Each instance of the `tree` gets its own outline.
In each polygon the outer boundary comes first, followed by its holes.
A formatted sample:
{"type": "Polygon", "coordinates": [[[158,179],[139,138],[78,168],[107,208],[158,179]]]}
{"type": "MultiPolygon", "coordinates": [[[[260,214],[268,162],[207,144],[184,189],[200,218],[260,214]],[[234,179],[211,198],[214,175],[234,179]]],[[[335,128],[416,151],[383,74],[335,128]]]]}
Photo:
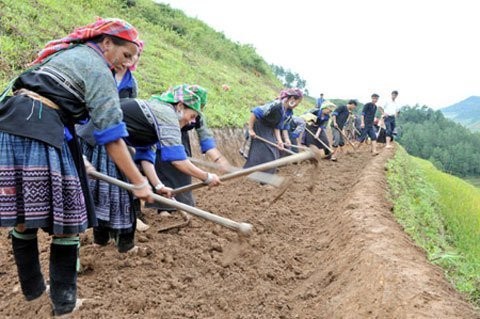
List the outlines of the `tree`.
{"type": "MultiPolygon", "coordinates": [[[[305,89],[306,85],[306,80],[302,79],[300,75],[297,73],[292,72],[291,70],[285,69],[281,66],[277,66],[277,65],[272,64],[270,65],[272,69],[272,70],[276,76],[282,83],[285,87],[291,88],[292,87],[296,87],[301,89],[305,89]]],[[[306,94],[309,91],[305,90],[304,90],[306,94]]]]}
{"type": "Polygon", "coordinates": [[[421,106],[417,105],[413,107],[408,106],[401,109],[398,119],[398,125],[401,129],[402,135],[398,137],[398,142],[403,145],[409,154],[430,160],[436,167],[446,172],[461,176],[476,176],[480,175],[480,134],[471,132],[459,124],[445,118],[440,111],[436,111],[426,106],[421,106]]]}

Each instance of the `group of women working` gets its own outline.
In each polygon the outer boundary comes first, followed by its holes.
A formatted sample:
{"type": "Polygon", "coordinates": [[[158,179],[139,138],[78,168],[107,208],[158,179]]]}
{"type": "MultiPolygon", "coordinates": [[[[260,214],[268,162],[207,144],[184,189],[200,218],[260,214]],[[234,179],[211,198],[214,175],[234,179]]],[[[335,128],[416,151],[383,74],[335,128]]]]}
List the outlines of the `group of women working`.
{"type": "MultiPolygon", "coordinates": [[[[22,292],[27,300],[34,300],[46,293],[47,287],[40,268],[37,234],[39,227],[53,236],[50,248],[49,295],[52,302],[54,315],[59,316],[72,312],[77,304],[76,289],[79,234],[89,227],[94,227],[94,243],[104,246],[113,237],[120,252],[134,251],[135,209],[134,198],[152,202],[152,185],[155,192],[169,197],[173,188],[190,183],[192,175],[212,187],[221,183],[217,175],[201,170],[188,160],[189,151],[186,130],[195,128],[199,134],[202,151],[215,162],[227,166],[228,162],[217,149],[211,132],[206,126],[201,112],[207,101],[207,90],[195,85],[178,85],[148,100],[133,99],[136,95],[136,82],[130,71],[136,65],[143,46],[136,29],[121,19],[99,19],[94,23],[76,29],[64,38],[49,42],[29,68],[11,82],[0,97],[0,227],[12,227],[12,247],[22,292]],[[89,179],[87,173],[94,169],[133,184],[132,194],[101,180],[89,179]]],[[[191,196],[184,201],[193,205],[191,196]]]]}
{"type": "MultiPolygon", "coordinates": [[[[0,227],[12,227],[12,247],[22,292],[27,300],[34,300],[46,293],[47,285],[40,268],[37,234],[39,227],[51,235],[49,293],[54,315],[59,316],[72,312],[78,304],[76,291],[79,233],[94,226],[94,244],[103,246],[113,238],[120,253],[135,251],[134,238],[137,206],[134,199],[142,199],[160,211],[173,209],[152,203],[152,186],[155,193],[170,197],[174,188],[191,183],[191,178],[196,177],[212,187],[220,184],[220,178],[195,166],[188,160],[191,154],[188,131],[194,129],[198,132],[202,152],[211,160],[227,168],[229,163],[216,147],[215,140],[202,115],[202,110],[207,103],[207,91],[200,86],[184,84],[175,86],[147,100],[136,99],[137,85],[131,71],[135,68],[144,46],[136,29],[121,19],[99,19],[94,23],[76,29],[66,37],[49,42],[29,68],[11,82],[0,98],[0,227]],[[106,182],[87,177],[94,170],[133,184],[132,194],[106,182]]],[[[282,141],[281,131],[288,129],[288,119],[293,109],[301,102],[303,95],[299,89],[287,89],[273,102],[254,109],[249,124],[249,132],[253,140],[246,168],[265,161],[264,155],[278,158],[280,149],[290,146],[289,135],[284,133],[285,145],[282,141]],[[277,144],[279,148],[273,148],[255,139],[258,134],[277,144]]],[[[176,200],[195,205],[191,193],[176,196],[176,200]]]]}
{"type": "MultiPolygon", "coordinates": [[[[293,109],[299,105],[303,98],[303,92],[297,88],[284,89],[278,98],[262,106],[255,107],[251,111],[250,119],[248,123],[248,132],[247,136],[250,141],[250,145],[246,163],[245,168],[278,159],[283,151],[291,152],[303,147],[313,145],[324,152],[326,158],[336,160],[335,154],[331,155],[330,143],[327,136],[327,125],[330,121],[332,113],[334,119],[338,117],[340,111],[349,115],[356,105],[355,101],[351,100],[347,106],[338,107],[329,101],[324,102],[320,107],[309,111],[299,116],[293,116],[293,109]]],[[[333,148],[336,153],[337,147],[345,145],[343,138],[337,136],[334,141],[333,148]]],[[[344,122],[340,122],[340,126],[333,126],[338,130],[343,129],[344,122]]],[[[245,154],[245,144],[240,151],[241,155],[245,154]]],[[[276,169],[270,169],[271,174],[276,169]]]]}

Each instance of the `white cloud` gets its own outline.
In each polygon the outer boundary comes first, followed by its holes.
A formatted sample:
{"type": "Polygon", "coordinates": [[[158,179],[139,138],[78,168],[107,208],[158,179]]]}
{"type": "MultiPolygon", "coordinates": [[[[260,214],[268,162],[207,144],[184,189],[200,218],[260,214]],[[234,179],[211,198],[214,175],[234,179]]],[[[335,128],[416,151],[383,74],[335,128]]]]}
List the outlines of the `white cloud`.
{"type": "Polygon", "coordinates": [[[310,93],[316,95],[322,92],[328,98],[356,98],[363,102],[368,101],[371,93],[375,92],[386,98],[394,88],[400,92],[399,101],[408,104],[426,104],[435,108],[448,106],[472,95],[480,95],[480,82],[476,79],[480,71],[480,50],[477,22],[478,11],[475,1],[459,0],[454,1],[410,0],[345,0],[327,1],[297,0],[293,1],[279,0],[274,2],[246,0],[238,1],[206,0],[167,0],[160,1],[182,10],[188,15],[198,18],[217,30],[225,33],[231,40],[253,45],[267,62],[283,66],[297,72],[306,80],[310,93]]]}

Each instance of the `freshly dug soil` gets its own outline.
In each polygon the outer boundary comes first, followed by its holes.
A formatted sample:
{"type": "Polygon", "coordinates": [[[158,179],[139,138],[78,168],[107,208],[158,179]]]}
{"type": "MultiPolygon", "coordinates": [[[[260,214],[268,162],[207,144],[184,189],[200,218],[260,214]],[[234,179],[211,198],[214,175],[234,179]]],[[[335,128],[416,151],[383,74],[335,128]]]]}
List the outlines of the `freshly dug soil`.
{"type": "MultiPolygon", "coordinates": [[[[306,162],[281,168],[279,174],[288,178],[288,187],[283,194],[281,189],[261,185],[243,178],[227,182],[217,188],[196,190],[197,207],[240,222],[248,222],[254,225],[254,233],[247,239],[230,230],[195,217],[188,227],[158,233],[158,229],[182,220],[181,216],[161,217],[154,210],[144,209],[150,229],[143,233],[137,232],[137,244],[145,249],[138,255],[119,254],[113,245],[102,248],[93,248],[91,230],[82,236],[81,260],[83,269],[78,279],[78,297],[87,299],[73,318],[321,318],[480,318],[480,316],[445,279],[442,270],[428,262],[423,251],[414,244],[392,217],[392,205],[387,199],[387,187],[385,179],[385,164],[394,151],[384,149],[374,158],[365,147],[353,154],[340,156],[338,162],[322,160],[317,167],[306,162]]],[[[37,301],[28,303],[21,294],[6,229],[0,229],[0,318],[49,318],[49,306],[37,301]]],[[[40,237],[42,268],[48,279],[49,238],[42,233],[40,237]]],[[[242,163],[234,145],[226,155],[236,164],[242,163]]]]}

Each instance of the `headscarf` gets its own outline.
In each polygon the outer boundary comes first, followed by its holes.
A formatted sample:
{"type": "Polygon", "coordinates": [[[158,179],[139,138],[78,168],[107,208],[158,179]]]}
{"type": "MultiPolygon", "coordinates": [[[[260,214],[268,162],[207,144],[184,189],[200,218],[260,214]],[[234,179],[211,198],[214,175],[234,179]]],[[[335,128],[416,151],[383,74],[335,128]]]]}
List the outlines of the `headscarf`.
{"type": "Polygon", "coordinates": [[[207,103],[207,93],[208,93],[206,89],[198,85],[187,85],[185,84],[189,90],[196,94],[199,98],[201,107],[204,107],[207,103]]]}
{"type": "Polygon", "coordinates": [[[317,117],[316,115],[311,113],[312,112],[307,112],[299,116],[309,125],[311,125],[315,123],[317,119],[317,117]]]}
{"type": "Polygon", "coordinates": [[[332,110],[336,108],[337,107],[334,103],[329,101],[325,101],[324,104],[323,102],[320,108],[322,110],[327,108],[332,110]]]}
{"type": "Polygon", "coordinates": [[[138,48],[138,54],[137,52],[138,57],[137,61],[131,66],[129,68],[130,71],[135,71],[137,69],[139,58],[140,60],[140,56],[143,51],[144,47],[144,41],[140,40],[138,40],[133,43],[137,44],[138,48]]]}
{"type": "Polygon", "coordinates": [[[192,91],[188,89],[188,85],[184,84],[182,85],[178,85],[174,87],[169,88],[167,91],[160,95],[152,95],[152,98],[166,103],[175,104],[181,102],[190,108],[201,114],[201,106],[200,97],[192,91]]]}
{"type": "Polygon", "coordinates": [[[285,98],[288,98],[292,96],[296,97],[303,98],[303,92],[298,88],[289,88],[281,91],[280,94],[279,99],[282,100],[285,98]]]}
{"type": "Polygon", "coordinates": [[[143,43],[138,39],[138,31],[131,25],[127,22],[123,20],[115,18],[109,18],[105,19],[101,18],[97,18],[97,21],[85,26],[77,28],[70,34],[63,38],[48,42],[44,48],[39,52],[38,56],[30,65],[38,64],[45,60],[49,56],[57,52],[68,48],[73,44],[82,43],[103,34],[114,36],[134,43],[139,47],[143,47],[143,43]]]}

